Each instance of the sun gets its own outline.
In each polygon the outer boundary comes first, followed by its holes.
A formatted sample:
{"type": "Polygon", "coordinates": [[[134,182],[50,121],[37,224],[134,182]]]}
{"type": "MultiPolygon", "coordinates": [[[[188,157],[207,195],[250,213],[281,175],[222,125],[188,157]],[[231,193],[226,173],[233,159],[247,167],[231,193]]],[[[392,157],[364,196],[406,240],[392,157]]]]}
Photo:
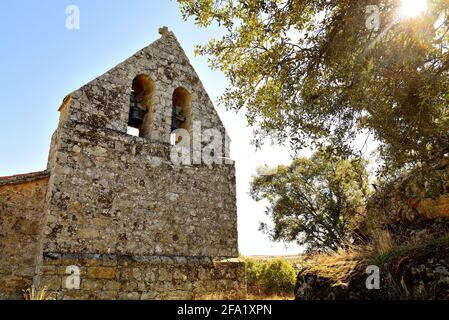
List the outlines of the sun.
{"type": "Polygon", "coordinates": [[[409,18],[418,16],[426,12],[427,8],[427,0],[401,0],[401,4],[400,11],[401,16],[405,18],[409,18]]]}

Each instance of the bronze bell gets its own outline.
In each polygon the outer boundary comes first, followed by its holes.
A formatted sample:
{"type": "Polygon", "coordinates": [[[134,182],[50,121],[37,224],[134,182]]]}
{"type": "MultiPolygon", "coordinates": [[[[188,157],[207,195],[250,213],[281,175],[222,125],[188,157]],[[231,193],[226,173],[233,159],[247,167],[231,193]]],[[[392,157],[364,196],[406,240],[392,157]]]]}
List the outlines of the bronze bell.
{"type": "Polygon", "coordinates": [[[132,127],[136,127],[140,126],[143,122],[143,118],[142,118],[140,109],[136,106],[131,106],[130,109],[128,125],[132,127]]]}
{"type": "Polygon", "coordinates": [[[130,105],[129,118],[128,125],[132,127],[139,127],[143,122],[142,114],[141,110],[138,106],[138,100],[137,96],[133,93],[131,95],[130,101],[130,105]]]}
{"type": "Polygon", "coordinates": [[[173,131],[179,129],[179,124],[185,122],[186,119],[185,118],[182,114],[182,108],[178,106],[174,106],[172,110],[173,110],[172,115],[172,121],[171,130],[173,131]]]}

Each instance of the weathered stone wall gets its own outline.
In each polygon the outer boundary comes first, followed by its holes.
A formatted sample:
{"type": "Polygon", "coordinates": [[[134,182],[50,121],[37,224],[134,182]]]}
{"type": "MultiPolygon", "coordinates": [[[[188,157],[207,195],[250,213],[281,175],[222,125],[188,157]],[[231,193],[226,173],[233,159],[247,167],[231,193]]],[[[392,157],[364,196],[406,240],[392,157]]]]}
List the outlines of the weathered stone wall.
{"type": "Polygon", "coordinates": [[[38,240],[42,227],[44,210],[43,210],[48,180],[48,174],[47,172],[0,179],[0,297],[14,298],[22,296],[22,291],[31,285],[35,271],[36,261],[39,251],[39,245],[38,240]]]}
{"type": "Polygon", "coordinates": [[[203,257],[171,257],[143,256],[137,257],[110,255],[68,254],[62,255],[54,254],[45,256],[45,265],[43,272],[42,280],[48,287],[51,292],[56,292],[56,299],[112,300],[116,299],[133,300],[147,300],[225,298],[240,299],[245,298],[246,289],[244,280],[245,275],[244,264],[238,259],[219,260],[203,257]],[[66,268],[72,265],[81,265],[81,285],[79,290],[66,290],[64,284],[67,278],[66,268]]]}
{"type": "Polygon", "coordinates": [[[234,165],[211,166],[175,166],[168,159],[168,146],[113,131],[91,128],[79,123],[67,122],[60,138],[58,153],[52,175],[52,183],[49,190],[48,218],[45,228],[44,253],[113,253],[125,255],[181,255],[223,257],[237,257],[237,221],[234,165]]]}

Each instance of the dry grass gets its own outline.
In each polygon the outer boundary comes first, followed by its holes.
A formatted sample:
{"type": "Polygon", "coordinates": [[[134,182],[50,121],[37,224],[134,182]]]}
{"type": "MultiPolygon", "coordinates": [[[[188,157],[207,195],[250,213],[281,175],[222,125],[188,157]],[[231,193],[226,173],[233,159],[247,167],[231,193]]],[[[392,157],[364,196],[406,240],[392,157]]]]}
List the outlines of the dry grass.
{"type": "Polygon", "coordinates": [[[295,298],[293,294],[289,296],[270,295],[260,295],[248,294],[246,300],[269,300],[274,301],[280,300],[284,301],[289,300],[294,300],[294,298],[295,298]]]}
{"type": "Polygon", "coordinates": [[[449,235],[425,241],[419,242],[413,239],[406,243],[398,245],[393,242],[389,233],[385,232],[380,232],[376,240],[371,244],[367,244],[359,246],[351,246],[347,249],[342,249],[336,252],[329,254],[322,254],[310,255],[305,258],[305,274],[311,274],[325,278],[330,279],[335,286],[340,285],[345,285],[349,274],[353,270],[361,263],[366,262],[370,264],[382,265],[387,262],[409,254],[417,254],[417,252],[427,252],[439,246],[446,246],[449,242],[449,235]]]}
{"type": "Polygon", "coordinates": [[[33,285],[32,285],[30,289],[24,290],[24,296],[25,300],[54,300],[54,299],[51,294],[48,293],[48,289],[45,287],[40,290],[33,285]]]}
{"type": "Polygon", "coordinates": [[[415,259],[421,255],[425,255],[434,250],[440,250],[437,248],[446,248],[449,244],[449,234],[444,236],[435,238],[429,241],[419,242],[413,241],[394,248],[384,254],[375,256],[373,258],[374,264],[381,265],[388,262],[396,260],[402,257],[412,255],[415,259]]]}
{"type": "MultiPolygon", "coordinates": [[[[294,296],[293,294],[289,295],[277,295],[255,294],[247,294],[245,300],[253,301],[256,300],[294,300],[294,296]]],[[[236,296],[234,297],[227,295],[229,294],[221,293],[210,293],[212,294],[203,295],[199,297],[196,297],[197,300],[214,301],[231,300],[237,300],[240,298],[236,296]]]]}
{"type": "Polygon", "coordinates": [[[335,252],[327,254],[316,254],[307,256],[304,261],[305,271],[308,274],[313,274],[324,278],[331,279],[334,285],[345,285],[348,274],[362,261],[367,259],[374,254],[374,248],[370,245],[365,245],[361,246],[349,246],[345,249],[341,249],[335,252]]]}
{"type": "Polygon", "coordinates": [[[373,232],[373,242],[376,253],[381,255],[389,252],[398,246],[396,246],[389,231],[385,230],[377,229],[373,232]]]}

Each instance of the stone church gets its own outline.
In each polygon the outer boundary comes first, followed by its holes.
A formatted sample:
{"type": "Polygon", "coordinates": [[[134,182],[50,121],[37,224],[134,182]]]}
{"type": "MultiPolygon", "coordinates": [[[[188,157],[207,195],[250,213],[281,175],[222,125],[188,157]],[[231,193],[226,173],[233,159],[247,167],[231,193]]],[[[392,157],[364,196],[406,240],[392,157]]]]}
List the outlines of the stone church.
{"type": "MultiPolygon", "coordinates": [[[[219,144],[226,150],[228,137],[221,121],[201,82],[173,33],[162,27],[161,38],[106,73],[67,96],[60,107],[60,121],[52,138],[47,170],[41,172],[0,178],[0,299],[21,299],[24,290],[34,285],[38,288],[46,288],[58,299],[175,299],[244,298],[246,293],[244,264],[238,257],[236,191],[234,163],[225,157],[223,163],[206,163],[174,164],[170,157],[179,140],[174,132],[181,129],[192,136],[198,123],[202,130],[213,129],[223,134],[223,140],[219,144]]],[[[198,141],[193,138],[190,144],[201,148],[206,142],[198,141]]]]}

